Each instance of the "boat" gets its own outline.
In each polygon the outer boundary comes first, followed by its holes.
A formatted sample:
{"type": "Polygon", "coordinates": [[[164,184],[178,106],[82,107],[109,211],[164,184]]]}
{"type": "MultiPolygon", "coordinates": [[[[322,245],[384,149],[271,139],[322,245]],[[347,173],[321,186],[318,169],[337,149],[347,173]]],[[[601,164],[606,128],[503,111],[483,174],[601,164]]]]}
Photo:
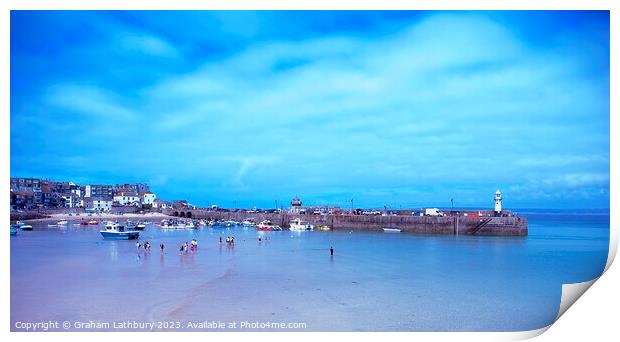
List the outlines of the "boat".
{"type": "Polygon", "coordinates": [[[332,228],[328,226],[318,226],[314,229],[322,231],[328,231],[332,230],[332,228]]]}
{"type": "Polygon", "coordinates": [[[384,232],[395,233],[400,233],[401,231],[401,229],[397,228],[383,228],[384,232]]]}
{"type": "Polygon", "coordinates": [[[92,221],[88,221],[87,224],[90,225],[98,225],[99,223],[99,222],[95,220],[90,220],[92,221]]]}
{"type": "Polygon", "coordinates": [[[10,235],[12,236],[16,236],[18,232],[18,229],[11,227],[10,230],[10,235]]]}
{"type": "Polygon", "coordinates": [[[16,227],[22,230],[27,230],[29,231],[33,229],[33,227],[32,226],[25,223],[21,221],[19,221],[16,223],[16,227]]]}
{"type": "Polygon", "coordinates": [[[134,228],[136,230],[144,230],[146,226],[146,224],[144,222],[141,221],[137,222],[137,223],[134,228]]]}
{"type": "Polygon", "coordinates": [[[256,229],[260,231],[268,231],[281,230],[281,227],[280,229],[276,229],[276,227],[280,228],[278,227],[280,226],[274,225],[271,221],[265,220],[256,225],[256,229]]]}
{"type": "Polygon", "coordinates": [[[58,221],[57,224],[58,225],[66,225],[68,222],[65,220],[60,220],[62,221],[58,221]]]}
{"type": "Polygon", "coordinates": [[[297,218],[289,222],[289,230],[294,231],[300,231],[313,230],[315,226],[305,221],[303,221],[299,218],[297,218]]]}
{"type": "Polygon", "coordinates": [[[163,220],[161,226],[162,229],[194,229],[195,227],[193,223],[191,221],[187,223],[183,221],[171,220],[163,220]]]}
{"type": "Polygon", "coordinates": [[[253,222],[254,221],[249,220],[245,220],[242,222],[242,226],[245,227],[252,227],[257,225],[253,222]]]}
{"type": "Polygon", "coordinates": [[[106,225],[106,229],[100,231],[100,233],[104,239],[116,239],[125,240],[134,239],[138,239],[139,235],[139,231],[131,230],[125,230],[125,227],[116,223],[111,223],[106,225]]]}
{"type": "Polygon", "coordinates": [[[78,224],[80,225],[84,225],[84,226],[88,225],[88,221],[82,221],[78,224]]]}

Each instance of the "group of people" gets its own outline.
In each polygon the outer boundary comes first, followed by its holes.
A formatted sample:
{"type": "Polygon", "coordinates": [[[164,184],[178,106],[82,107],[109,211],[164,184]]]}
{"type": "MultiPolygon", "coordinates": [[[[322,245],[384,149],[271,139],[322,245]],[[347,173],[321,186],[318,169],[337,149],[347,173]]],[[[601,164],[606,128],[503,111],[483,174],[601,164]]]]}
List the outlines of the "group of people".
{"type": "Polygon", "coordinates": [[[136,247],[138,251],[142,248],[144,248],[145,251],[150,251],[151,247],[150,243],[147,241],[144,242],[144,244],[141,244],[139,240],[136,243],[136,247]]]}
{"type": "MultiPolygon", "coordinates": [[[[234,237],[228,236],[226,239],[226,243],[229,245],[234,245],[235,242],[234,237]]],[[[222,242],[222,237],[218,238],[220,239],[220,245],[222,242]]]]}
{"type": "Polygon", "coordinates": [[[187,241],[180,246],[180,253],[188,253],[188,251],[192,251],[193,252],[197,250],[198,246],[198,242],[196,239],[192,239],[191,242],[188,243],[187,241]]]}

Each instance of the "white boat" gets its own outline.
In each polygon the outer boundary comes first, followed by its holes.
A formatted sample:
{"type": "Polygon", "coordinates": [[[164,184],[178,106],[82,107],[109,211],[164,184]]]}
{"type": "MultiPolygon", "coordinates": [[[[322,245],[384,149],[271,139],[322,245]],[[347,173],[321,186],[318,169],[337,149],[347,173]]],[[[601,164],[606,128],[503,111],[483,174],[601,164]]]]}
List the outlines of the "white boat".
{"type": "Polygon", "coordinates": [[[297,218],[289,222],[290,230],[293,231],[300,231],[313,230],[315,226],[305,221],[303,221],[299,218],[297,218]]]}
{"type": "Polygon", "coordinates": [[[280,226],[273,224],[271,221],[265,220],[256,225],[256,229],[260,231],[278,231],[282,230],[280,226]]]}
{"type": "Polygon", "coordinates": [[[242,226],[247,227],[252,227],[256,225],[255,223],[249,220],[245,220],[242,222],[242,226]]]}
{"type": "Polygon", "coordinates": [[[68,222],[65,220],[60,220],[62,221],[58,221],[57,224],[58,225],[66,225],[68,222]]]}
{"type": "Polygon", "coordinates": [[[106,229],[99,232],[105,239],[118,239],[122,240],[137,239],[139,236],[139,231],[131,230],[125,230],[125,227],[116,223],[111,223],[106,225],[106,229]]]}
{"type": "Polygon", "coordinates": [[[384,232],[395,233],[400,233],[401,231],[401,229],[395,228],[383,228],[384,232]]]}
{"type": "Polygon", "coordinates": [[[33,230],[33,228],[32,226],[25,223],[21,221],[17,221],[17,223],[16,224],[19,229],[24,230],[33,230]]]}
{"type": "Polygon", "coordinates": [[[192,221],[187,222],[174,220],[164,220],[161,225],[162,230],[163,229],[193,229],[196,227],[195,226],[192,221]]]}

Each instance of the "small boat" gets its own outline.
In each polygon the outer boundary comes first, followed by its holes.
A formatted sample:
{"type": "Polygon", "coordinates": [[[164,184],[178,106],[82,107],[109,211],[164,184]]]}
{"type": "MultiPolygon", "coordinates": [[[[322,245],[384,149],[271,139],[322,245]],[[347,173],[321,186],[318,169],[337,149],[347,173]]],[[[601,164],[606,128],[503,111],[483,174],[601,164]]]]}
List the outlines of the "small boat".
{"type": "Polygon", "coordinates": [[[242,225],[247,227],[251,226],[255,226],[256,225],[253,221],[249,220],[244,220],[242,223],[242,225]]]}
{"type": "Polygon", "coordinates": [[[137,230],[144,230],[146,226],[146,224],[144,222],[140,221],[135,225],[134,229],[137,230]]]}
{"type": "Polygon", "coordinates": [[[387,232],[392,233],[400,233],[401,231],[401,229],[395,228],[383,228],[384,232],[389,233],[387,232]]]}
{"type": "MultiPolygon", "coordinates": [[[[260,231],[268,231],[279,230],[275,228],[279,226],[274,225],[271,221],[265,220],[256,225],[256,229],[260,231]]],[[[281,229],[282,228],[278,229],[281,230],[281,229]]]]}
{"type": "Polygon", "coordinates": [[[318,226],[314,229],[318,230],[323,231],[330,231],[332,228],[328,226],[318,226]]]}
{"type": "Polygon", "coordinates": [[[194,229],[195,227],[193,223],[191,221],[187,223],[182,221],[172,220],[163,220],[161,226],[159,226],[163,229],[194,229]]]}
{"type": "Polygon", "coordinates": [[[17,228],[22,229],[20,230],[25,230],[29,231],[34,229],[33,228],[32,226],[25,223],[21,221],[18,221],[16,224],[17,228]]]}
{"type": "Polygon", "coordinates": [[[139,235],[139,231],[131,230],[125,230],[125,227],[116,223],[112,223],[107,225],[105,230],[101,230],[100,233],[104,239],[118,239],[123,240],[138,239],[139,235]]]}
{"type": "Polygon", "coordinates": [[[88,221],[82,221],[78,224],[81,225],[85,226],[89,224],[88,221]]]}
{"type": "Polygon", "coordinates": [[[60,220],[62,221],[58,221],[57,224],[58,225],[67,225],[68,222],[65,220],[60,220]]]}
{"type": "Polygon", "coordinates": [[[90,225],[98,225],[99,223],[99,222],[95,220],[90,220],[92,221],[88,221],[87,224],[90,225]]]}
{"type": "Polygon", "coordinates": [[[18,232],[18,229],[11,227],[10,230],[10,235],[12,236],[16,236],[18,232]]]}
{"type": "Polygon", "coordinates": [[[313,230],[315,226],[307,222],[303,221],[299,218],[297,218],[289,222],[289,229],[292,231],[302,231],[313,230]]]}

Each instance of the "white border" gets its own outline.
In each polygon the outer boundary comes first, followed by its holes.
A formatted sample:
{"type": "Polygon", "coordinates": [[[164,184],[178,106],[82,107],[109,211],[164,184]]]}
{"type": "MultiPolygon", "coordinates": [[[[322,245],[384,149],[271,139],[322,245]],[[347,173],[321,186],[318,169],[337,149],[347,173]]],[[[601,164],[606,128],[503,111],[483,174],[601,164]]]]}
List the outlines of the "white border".
{"type": "MultiPolygon", "coordinates": [[[[620,18],[619,14],[620,2],[611,0],[550,0],[546,1],[538,0],[431,0],[424,1],[414,0],[374,0],[342,1],[316,0],[312,1],[270,0],[255,1],[249,0],[212,1],[170,0],[109,0],[100,2],[77,0],[5,0],[0,2],[0,41],[2,52],[0,56],[2,81],[0,85],[0,104],[2,108],[0,126],[3,131],[0,135],[1,146],[0,153],[5,166],[1,171],[4,181],[0,183],[0,193],[8,193],[10,153],[10,104],[10,59],[10,21],[10,9],[239,9],[378,9],[457,10],[461,9],[480,10],[544,10],[548,9],[567,10],[581,9],[600,10],[611,10],[611,79],[611,89],[610,119],[611,165],[610,180],[611,208],[617,208],[619,203],[617,175],[620,171],[618,167],[618,103],[617,99],[619,78],[617,65],[619,58],[618,51],[620,18]]],[[[540,338],[554,340],[616,336],[617,332],[618,294],[620,275],[616,266],[610,268],[617,249],[620,222],[617,211],[611,210],[610,252],[606,268],[606,272],[596,284],[592,285],[593,289],[585,297],[589,299],[578,302],[575,310],[570,310],[540,338]]],[[[210,333],[207,338],[281,340],[293,338],[304,340],[331,338],[344,339],[354,338],[360,340],[383,338],[402,340],[419,337],[436,340],[454,339],[465,340],[508,340],[529,338],[540,334],[550,327],[533,331],[516,333],[299,333],[292,335],[288,333],[210,333]]],[[[83,339],[134,338],[141,336],[134,333],[62,333],[44,334],[10,333],[9,266],[10,247],[8,234],[2,237],[3,292],[0,325],[3,333],[10,339],[20,341],[52,336],[70,340],[83,339]]],[[[205,337],[200,333],[168,333],[146,335],[155,340],[196,338],[205,337]]],[[[0,196],[0,208],[9,208],[7,196],[0,196]]],[[[8,210],[2,210],[2,222],[9,223],[8,210]]]]}

